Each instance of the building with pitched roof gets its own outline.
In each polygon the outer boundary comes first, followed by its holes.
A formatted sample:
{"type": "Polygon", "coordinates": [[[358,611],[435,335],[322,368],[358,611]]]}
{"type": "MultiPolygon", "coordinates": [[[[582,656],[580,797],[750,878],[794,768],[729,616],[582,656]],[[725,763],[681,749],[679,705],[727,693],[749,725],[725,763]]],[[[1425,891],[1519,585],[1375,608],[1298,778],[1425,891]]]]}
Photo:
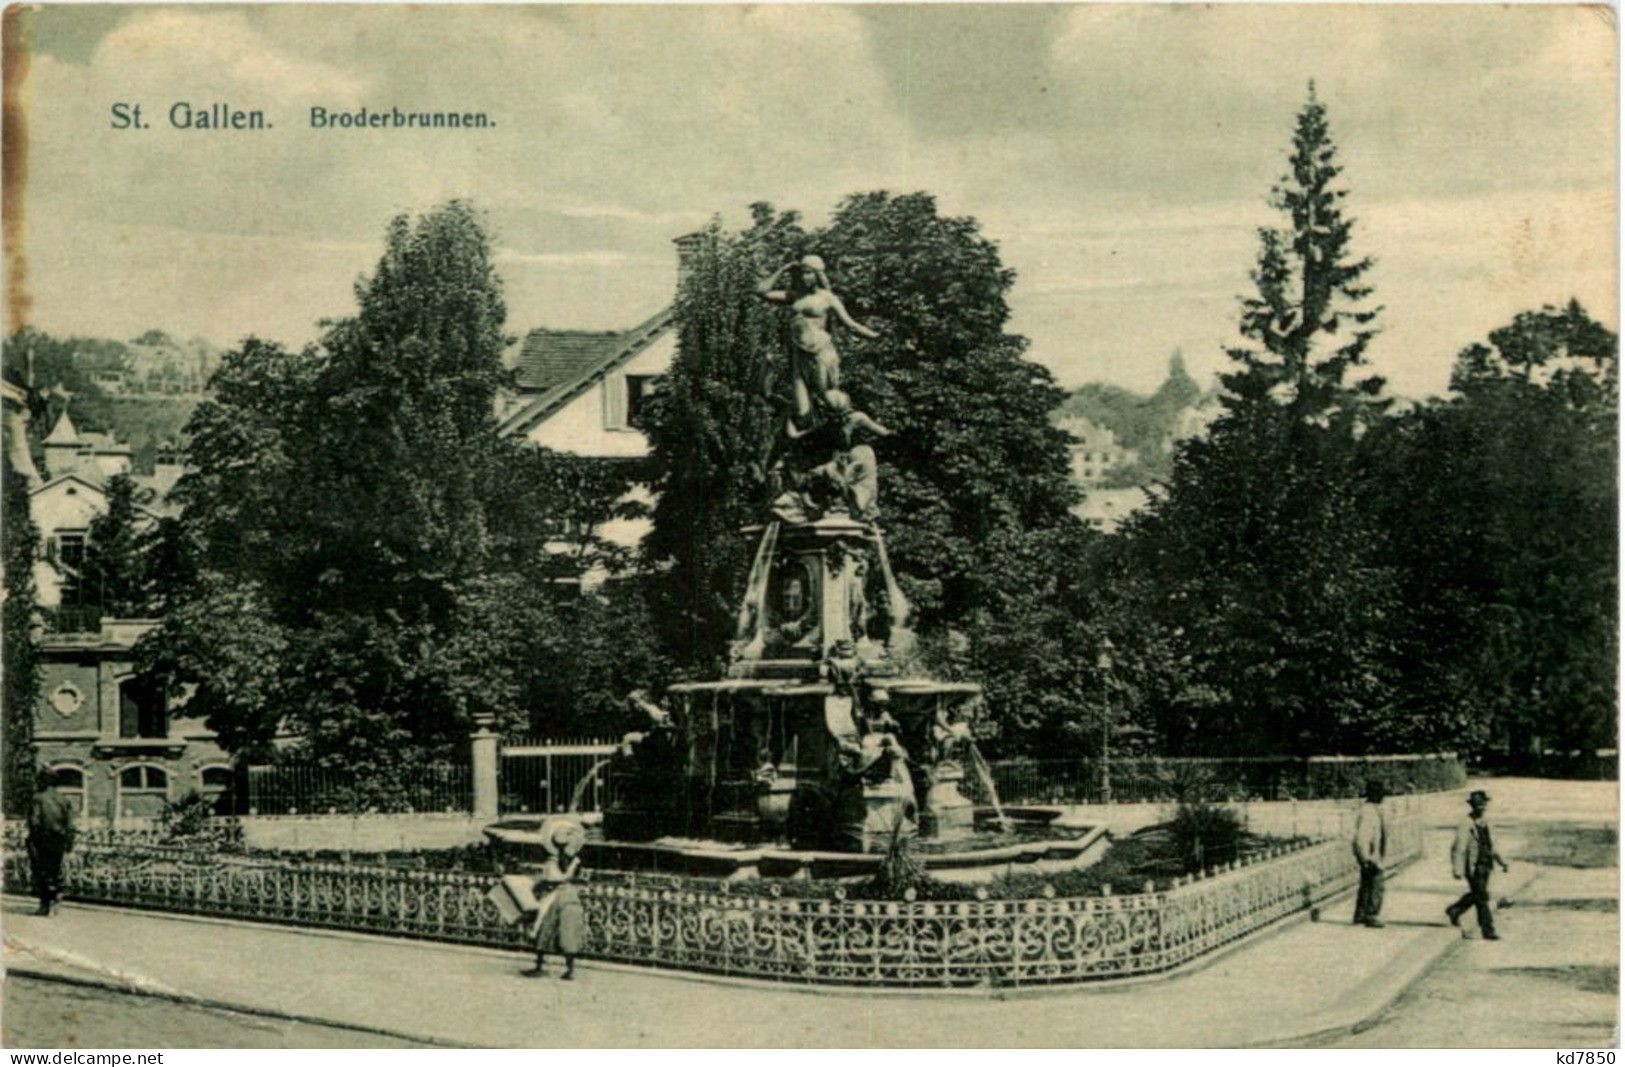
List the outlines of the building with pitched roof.
{"type": "Polygon", "coordinates": [[[37,758],[85,819],[100,822],[151,819],[190,791],[217,798],[232,781],[231,761],[204,723],[171,706],[167,696],[137,673],[134,650],[138,639],[156,625],[155,620],[103,618],[93,608],[63,607],[64,589],[73,582],[87,547],[90,525],[108,509],[107,483],[115,476],[128,476],[135,484],[137,524],[150,525],[171,508],[165,499],[181,473],[180,456],[172,446],[161,450],[152,476],[131,473],[131,448],[107,434],[79,432],[65,410],[43,442],[49,478],[31,489],[28,510],[41,535],[41,550],[35,564],[36,601],[49,625],[39,638],[40,696],[33,718],[37,758]]]}
{"type": "MultiPolygon", "coordinates": [[[[537,328],[526,336],[511,359],[513,390],[498,402],[499,432],[548,449],[612,462],[642,459],[650,452],[647,438],[636,426],[637,416],[659,378],[670,370],[678,350],[673,308],[667,305],[627,330],[602,332],[537,328]]],[[[605,538],[630,548],[640,542],[651,527],[646,519],[611,520],[602,531],[605,538]]],[[[704,235],[691,233],[676,239],[678,284],[685,276],[704,235]]],[[[636,485],[629,496],[645,505],[653,501],[646,487],[636,485]]]]}
{"type": "Polygon", "coordinates": [[[637,459],[647,454],[648,441],[633,423],[655,380],[670,368],[677,352],[672,310],[667,306],[627,331],[611,332],[535,329],[526,336],[513,363],[515,390],[499,412],[501,433],[558,451],[608,459],[637,459]]]}
{"type": "Polygon", "coordinates": [[[41,552],[34,569],[38,605],[51,610],[61,605],[62,594],[84,554],[90,523],[108,509],[107,482],[115,476],[128,476],[135,485],[137,523],[148,525],[174,510],[166,499],[182,471],[179,454],[174,448],[161,449],[152,475],[133,474],[131,447],[108,434],[79,431],[65,409],[43,442],[47,478],[30,488],[29,511],[41,537],[41,552]]]}

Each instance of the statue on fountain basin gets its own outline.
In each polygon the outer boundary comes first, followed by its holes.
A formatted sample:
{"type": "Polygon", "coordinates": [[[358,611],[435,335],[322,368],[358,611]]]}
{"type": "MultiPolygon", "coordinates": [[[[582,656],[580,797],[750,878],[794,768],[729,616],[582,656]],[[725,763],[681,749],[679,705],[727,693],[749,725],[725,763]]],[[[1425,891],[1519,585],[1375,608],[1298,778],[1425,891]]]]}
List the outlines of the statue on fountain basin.
{"type": "Polygon", "coordinates": [[[850,330],[865,338],[877,338],[879,333],[853,319],[829,283],[823,260],[815,255],[806,255],[799,262],[786,264],[758,284],[758,294],[767,302],[789,306],[791,313],[790,389],[792,405],[791,424],[799,424],[803,431],[812,424],[815,406],[827,404],[831,393],[840,389],[840,356],[829,331],[828,321],[831,314],[850,330]],[[788,275],[787,288],[779,288],[780,281],[788,275]]]}

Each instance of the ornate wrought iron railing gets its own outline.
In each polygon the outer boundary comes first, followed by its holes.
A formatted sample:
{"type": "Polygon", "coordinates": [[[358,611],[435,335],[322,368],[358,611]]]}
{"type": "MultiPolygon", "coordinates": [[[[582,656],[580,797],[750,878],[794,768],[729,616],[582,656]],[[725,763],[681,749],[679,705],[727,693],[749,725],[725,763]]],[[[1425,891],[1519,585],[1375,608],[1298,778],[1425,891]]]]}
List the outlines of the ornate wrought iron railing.
{"type": "MultiPolygon", "coordinates": [[[[796,983],[883,987],[1001,987],[1074,983],[1166,972],[1268,926],[1352,885],[1358,872],[1344,840],[1328,840],[1278,850],[1149,892],[1085,897],[939,902],[869,902],[775,897],[735,891],[695,891],[648,880],[583,883],[589,957],[662,967],[796,983]]],[[[176,848],[90,845],[71,854],[65,874],[67,896],[85,901],[510,948],[525,944],[519,929],[504,924],[487,898],[491,875],[350,865],[288,863],[176,848]]],[[[1392,824],[1390,861],[1399,865],[1421,854],[1421,826],[1412,818],[1399,818],[1392,824]]],[[[6,885],[15,892],[28,887],[27,857],[12,851],[5,858],[6,885]]]]}

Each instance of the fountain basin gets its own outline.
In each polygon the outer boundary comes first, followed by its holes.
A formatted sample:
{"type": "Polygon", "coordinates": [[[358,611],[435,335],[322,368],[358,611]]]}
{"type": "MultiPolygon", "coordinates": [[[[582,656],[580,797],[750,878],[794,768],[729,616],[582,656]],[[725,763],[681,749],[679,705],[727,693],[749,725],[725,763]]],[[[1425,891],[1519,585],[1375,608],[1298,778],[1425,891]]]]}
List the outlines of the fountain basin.
{"type": "MultiPolygon", "coordinates": [[[[583,849],[583,864],[588,870],[692,876],[731,881],[760,878],[781,879],[859,880],[873,876],[887,859],[883,854],[827,851],[668,837],[646,842],[607,840],[593,833],[583,849]]],[[[1059,809],[1025,808],[1005,811],[1007,831],[978,831],[958,838],[922,841],[912,849],[912,858],[932,876],[947,881],[989,880],[1014,868],[1042,871],[1087,867],[1103,857],[1109,843],[1103,826],[1068,823],[1059,809]]],[[[483,831],[505,865],[520,867],[542,864],[547,854],[539,831],[542,817],[513,817],[487,826],[483,831]]],[[[978,824],[989,825],[998,822],[994,811],[978,812],[978,824]]]]}

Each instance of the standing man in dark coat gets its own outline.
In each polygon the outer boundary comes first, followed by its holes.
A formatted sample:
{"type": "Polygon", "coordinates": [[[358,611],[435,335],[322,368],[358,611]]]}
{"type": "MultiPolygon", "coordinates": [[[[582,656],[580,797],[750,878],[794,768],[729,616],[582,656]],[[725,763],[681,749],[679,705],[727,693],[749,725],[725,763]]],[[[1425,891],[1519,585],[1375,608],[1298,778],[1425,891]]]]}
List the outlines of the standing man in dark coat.
{"type": "Polygon", "coordinates": [[[1499,865],[1504,872],[1508,870],[1508,865],[1495,849],[1490,827],[1484,817],[1490,797],[1483,790],[1474,790],[1469,796],[1470,816],[1459,825],[1451,852],[1453,875],[1468,882],[1469,890],[1445,911],[1451,924],[1459,926],[1462,915],[1470,908],[1475,909],[1482,937],[1486,940],[1498,940],[1489,896],[1489,880],[1494,865],[1499,865]]]}
{"type": "Polygon", "coordinates": [[[1382,805],[1385,798],[1385,787],[1374,779],[1366,784],[1365,799],[1357,817],[1353,842],[1353,852],[1359,865],[1360,879],[1353,920],[1354,924],[1375,928],[1384,926],[1379,917],[1384,898],[1383,865],[1386,858],[1387,841],[1386,826],[1382,805]]]}
{"type": "Polygon", "coordinates": [[[61,892],[63,862],[73,844],[75,833],[75,815],[72,804],[55,788],[54,775],[50,769],[42,767],[36,771],[37,788],[29,814],[27,845],[34,891],[39,900],[37,915],[51,915],[61,892]]]}

